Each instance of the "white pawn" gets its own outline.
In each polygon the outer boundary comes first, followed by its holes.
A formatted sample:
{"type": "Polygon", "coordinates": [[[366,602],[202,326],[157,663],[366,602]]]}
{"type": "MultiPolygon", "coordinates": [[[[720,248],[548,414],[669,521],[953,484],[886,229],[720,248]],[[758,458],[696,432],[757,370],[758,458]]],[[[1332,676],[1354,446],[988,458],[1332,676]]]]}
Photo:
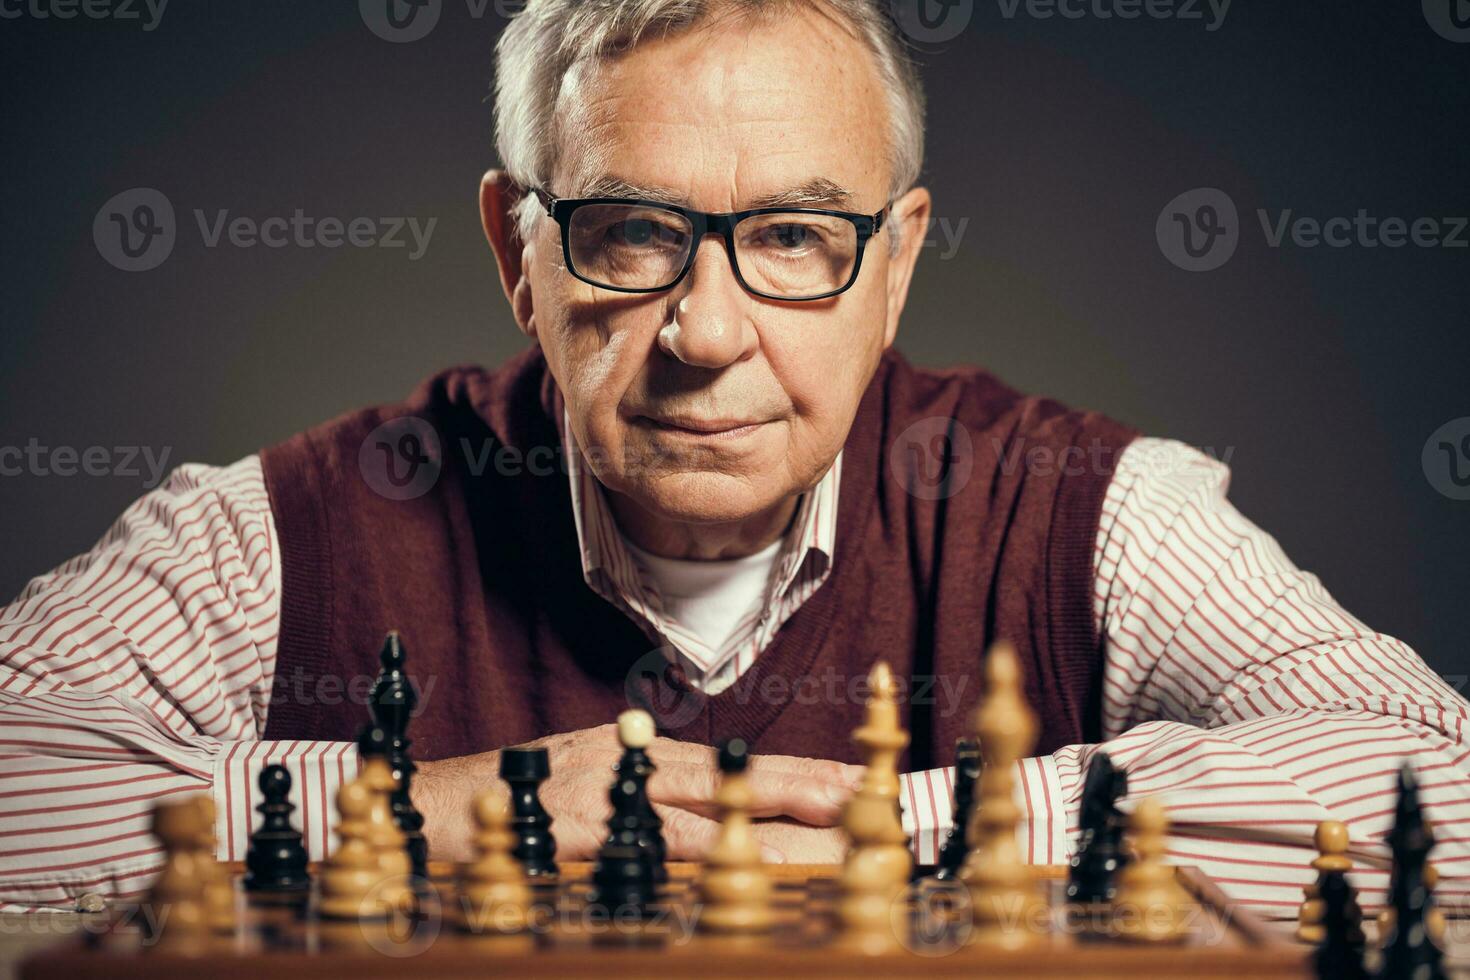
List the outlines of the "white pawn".
{"type": "Polygon", "coordinates": [[[206,890],[210,872],[203,866],[205,855],[199,847],[199,822],[201,811],[192,798],[155,804],[152,815],[152,832],[165,850],[165,865],[148,894],[148,903],[153,911],[146,921],[159,923],[151,938],[162,946],[174,947],[201,941],[209,930],[206,902],[206,890]]]}
{"type": "Polygon", "coordinates": [[[1162,803],[1156,797],[1148,797],[1138,803],[1129,819],[1129,831],[1134,853],[1133,859],[1118,873],[1118,885],[1113,906],[1114,928],[1118,935],[1131,941],[1154,943],[1178,942],[1186,938],[1187,917],[1193,900],[1178,882],[1174,869],[1163,862],[1168,819],[1162,803]]]}
{"type": "Polygon", "coordinates": [[[406,839],[392,814],[391,795],[397,788],[398,783],[386,758],[379,756],[370,756],[363,759],[359,777],[372,792],[371,804],[367,818],[366,839],[377,855],[383,878],[381,888],[383,901],[394,910],[410,912],[416,902],[412,881],[413,868],[406,847],[406,839]]]}
{"type": "Polygon", "coordinates": [[[473,802],[473,815],[478,828],[475,838],[477,858],[464,869],[461,879],[459,924],[466,930],[481,935],[503,936],[524,932],[530,925],[531,892],[522,869],[512,853],[516,838],[512,830],[507,798],[495,790],[487,789],[477,794],[473,802]]]}
{"type": "Polygon", "coordinates": [[[378,854],[370,841],[372,831],[369,823],[375,791],[359,777],[343,785],[337,795],[339,846],[325,863],[321,877],[321,913],[324,918],[343,920],[371,920],[388,918],[392,909],[383,899],[383,872],[378,854]]]}
{"type": "Polygon", "coordinates": [[[772,885],[763,867],[759,842],[754,835],[749,813],[753,798],[745,773],[749,757],[748,747],[743,739],[729,739],[721,748],[718,762],[723,776],[713,801],[720,807],[721,827],[717,841],[705,857],[705,874],[700,886],[705,908],[696,924],[700,930],[726,934],[747,935],[768,932],[775,922],[771,903],[772,885]]]}

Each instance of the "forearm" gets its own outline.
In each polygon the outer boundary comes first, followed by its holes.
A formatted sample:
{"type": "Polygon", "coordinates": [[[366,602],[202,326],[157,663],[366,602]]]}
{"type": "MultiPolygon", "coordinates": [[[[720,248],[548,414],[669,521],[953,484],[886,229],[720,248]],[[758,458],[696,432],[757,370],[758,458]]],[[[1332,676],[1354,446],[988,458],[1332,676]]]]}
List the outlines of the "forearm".
{"type": "MultiPolygon", "coordinates": [[[[1023,858],[1032,864],[1062,864],[1068,857],[1065,832],[1067,822],[1056,761],[1050,756],[1023,759],[1018,765],[1013,796],[1023,815],[1016,832],[1023,858]]],[[[909,834],[916,864],[927,865],[935,864],[954,820],[953,801],[954,768],[949,766],[900,775],[900,802],[904,829],[909,834]]]]}
{"type": "Polygon", "coordinates": [[[285,764],[293,776],[292,801],[297,804],[296,821],[314,861],[326,857],[336,819],[333,800],[338,784],[357,773],[356,754],[350,743],[223,741],[202,737],[182,738],[161,727],[131,704],[114,698],[52,693],[0,704],[0,843],[0,906],[72,908],[85,894],[111,899],[138,895],[161,865],[162,853],[150,832],[151,812],[157,802],[194,793],[211,793],[216,800],[218,857],[223,860],[243,860],[259,797],[256,783],[260,768],[271,761],[285,764]]]}
{"type": "Polygon", "coordinates": [[[355,768],[355,758],[332,745],[261,742],[274,668],[280,585],[272,520],[258,459],[248,458],[230,467],[183,466],[163,486],[132,504],[92,550],[33,580],[16,601],[0,609],[0,902],[65,906],[84,893],[121,897],[146,888],[160,858],[149,831],[150,811],[160,799],[211,791],[218,802],[220,855],[237,859],[244,854],[258,770],[267,759],[291,764],[302,818],[311,824],[308,843],[319,858],[330,836],[327,801],[342,773],[355,768]]]}

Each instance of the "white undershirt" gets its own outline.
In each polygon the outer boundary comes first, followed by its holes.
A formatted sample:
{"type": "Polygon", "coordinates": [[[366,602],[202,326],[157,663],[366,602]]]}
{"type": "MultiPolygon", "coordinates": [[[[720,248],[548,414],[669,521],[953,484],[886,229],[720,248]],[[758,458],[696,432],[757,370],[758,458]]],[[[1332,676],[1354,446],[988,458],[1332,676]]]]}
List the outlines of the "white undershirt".
{"type": "Polygon", "coordinates": [[[740,558],[716,560],[675,559],[654,555],[635,546],[624,537],[623,543],[652,579],[666,616],[697,636],[712,649],[718,649],[734,635],[741,622],[759,614],[783,540],[778,539],[763,550],[740,558]]]}

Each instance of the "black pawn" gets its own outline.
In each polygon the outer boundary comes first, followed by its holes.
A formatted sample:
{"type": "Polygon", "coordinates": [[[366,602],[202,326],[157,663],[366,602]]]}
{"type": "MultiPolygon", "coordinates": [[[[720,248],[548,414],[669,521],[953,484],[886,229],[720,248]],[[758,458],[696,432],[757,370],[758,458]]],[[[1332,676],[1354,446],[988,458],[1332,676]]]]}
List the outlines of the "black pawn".
{"type": "Polygon", "coordinates": [[[243,881],[245,889],[252,892],[295,893],[305,894],[311,885],[307,869],[308,855],[302,841],[302,834],[292,826],[291,817],[295,807],[289,800],[292,781],[289,771],[282,765],[265,765],[259,774],[258,785],[264,801],[255,807],[262,819],[259,827],[251,837],[245,859],[246,871],[243,881]]]}
{"type": "Polygon", "coordinates": [[[590,905],[616,915],[642,916],[649,912],[655,898],[655,885],[649,851],[641,842],[642,824],[636,778],[631,774],[621,774],[615,779],[609,795],[614,810],[609,822],[610,837],[600,850],[592,876],[593,890],[588,899],[590,905]]]}
{"type": "Polygon", "coordinates": [[[391,796],[391,808],[396,822],[406,839],[406,849],[411,861],[414,875],[421,881],[427,881],[427,842],[423,832],[424,818],[411,801],[411,783],[416,767],[408,753],[411,742],[407,737],[407,728],[418,699],[412,683],[404,672],[405,652],[398,631],[389,631],[380,653],[381,671],[371,692],[370,711],[374,723],[388,734],[386,758],[399,784],[391,796]]]}
{"type": "Polygon", "coordinates": [[[500,775],[510,786],[513,815],[511,823],[518,839],[512,853],[521,864],[526,875],[533,878],[557,875],[559,870],[555,862],[556,842],[550,831],[552,819],[539,800],[538,792],[539,784],[549,777],[549,755],[545,748],[512,748],[501,749],[500,775]]]}
{"type": "Polygon", "coordinates": [[[1423,815],[1412,767],[1406,762],[1399,774],[1399,791],[1394,824],[1387,838],[1394,858],[1389,894],[1394,912],[1393,927],[1383,944],[1383,960],[1380,975],[1385,980],[1444,980],[1440,951],[1428,936],[1427,918],[1434,901],[1424,882],[1424,870],[1428,855],[1434,844],[1433,834],[1423,815]]]}
{"type": "Polygon", "coordinates": [[[1361,913],[1354,890],[1342,871],[1326,871],[1319,876],[1318,889],[1325,906],[1324,916],[1325,940],[1313,956],[1317,977],[1323,980],[1366,980],[1367,974],[1364,965],[1364,938],[1361,926],[1361,913]]]}
{"type": "Polygon", "coordinates": [[[1125,821],[1116,804],[1127,792],[1127,773],[1115,768],[1106,752],[1096,752],[1090,761],[1084,783],[1080,817],[1081,829],[1077,854],[1071,859],[1066,897],[1068,901],[1083,903],[1110,902],[1115,897],[1117,873],[1126,861],[1122,846],[1125,821]]]}
{"type": "Polygon", "coordinates": [[[638,845],[644,852],[649,863],[653,881],[657,884],[665,884],[669,878],[666,866],[666,843],[662,835],[662,821],[653,808],[647,794],[647,781],[657,768],[644,749],[628,747],[614,770],[616,774],[630,778],[636,787],[636,804],[638,812],[638,845]]]}
{"type": "Polygon", "coordinates": [[[954,818],[940,853],[934,878],[941,880],[951,880],[957,877],[968,853],[967,830],[973,811],[976,787],[981,767],[981,754],[976,742],[962,738],[956,741],[955,757],[954,818]]]}

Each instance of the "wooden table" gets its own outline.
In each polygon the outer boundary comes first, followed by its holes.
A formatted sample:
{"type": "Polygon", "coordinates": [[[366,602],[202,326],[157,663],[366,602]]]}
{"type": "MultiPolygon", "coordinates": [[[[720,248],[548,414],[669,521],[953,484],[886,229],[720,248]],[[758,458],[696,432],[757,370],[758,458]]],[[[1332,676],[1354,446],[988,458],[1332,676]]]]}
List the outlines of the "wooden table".
{"type": "MultiPolygon", "coordinates": [[[[81,933],[104,931],[108,922],[107,914],[50,913],[0,914],[0,980],[15,978],[20,961],[49,948],[77,947],[81,933]]],[[[812,977],[821,974],[829,967],[841,966],[842,957],[834,953],[830,956],[817,950],[781,950],[771,947],[759,956],[760,962],[771,961],[761,971],[772,977],[782,973],[781,963],[812,977]]],[[[1210,950],[1181,947],[1176,955],[1180,968],[1188,962],[1191,976],[1210,974],[1235,975],[1230,965],[1242,952],[1228,943],[1210,950]]],[[[465,965],[456,962],[453,941],[448,949],[441,948],[423,961],[363,960],[368,972],[380,972],[385,962],[394,969],[384,976],[412,975],[414,971],[438,972],[437,967],[448,968],[451,973],[465,965]]],[[[1446,938],[1447,966],[1452,976],[1470,978],[1470,919],[1450,920],[1446,938]]],[[[1088,954],[1088,961],[1109,976],[1124,975],[1140,977],[1154,973],[1160,962],[1156,950],[1148,950],[1149,958],[1139,959],[1139,969],[1119,972],[1129,954],[1123,949],[1098,946],[1096,954],[1088,954]]],[[[672,951],[681,954],[658,960],[664,975],[691,973],[717,974],[722,972],[708,957],[709,951],[690,947],[672,951]]],[[[1244,936],[1269,934],[1271,940],[1289,941],[1294,922],[1264,921],[1235,909],[1230,927],[1244,936]]],[[[559,961],[560,966],[575,968],[577,975],[597,976],[609,968],[611,958],[590,949],[559,961]]],[[[924,973],[960,970],[974,957],[959,955],[942,961],[909,958],[913,961],[874,962],[873,967],[925,967],[924,973]]],[[[834,866],[773,866],[773,876],[780,881],[794,882],[815,877],[825,878],[829,884],[838,869],[834,866]]],[[[1190,890],[1207,898],[1207,902],[1224,908],[1224,897],[1213,884],[1199,876],[1188,878],[1194,869],[1180,869],[1181,880],[1187,880],[1190,890]]],[[[304,955],[283,960],[278,953],[274,965],[293,975],[304,970],[309,974],[329,964],[304,955]]],[[[114,962],[124,973],[151,976],[149,965],[134,958],[114,962]]],[[[693,865],[670,865],[676,881],[688,887],[699,870],[693,865]]],[[[1066,962],[1054,956],[1034,960],[1035,974],[1052,973],[1048,961],[1067,975],[1066,962]]],[[[1062,868],[1036,868],[1043,887],[1058,887],[1062,868]]],[[[1284,956],[1278,953],[1259,961],[1276,963],[1297,962],[1294,949],[1288,948],[1284,956]]],[[[563,878],[584,878],[588,867],[565,867],[563,878]]],[[[438,881],[448,881],[453,869],[439,865],[431,870],[438,881]]],[[[1012,969],[999,960],[991,960],[992,965],[1003,972],[1012,969]]],[[[164,974],[174,975],[179,972],[154,961],[164,974]]],[[[1029,975],[1033,970],[1033,961],[1018,962],[1029,975]]],[[[253,961],[236,959],[233,965],[244,968],[253,961]]],[[[727,966],[744,968],[744,958],[738,964],[732,960],[727,966]]],[[[99,965],[95,961],[82,964],[90,968],[99,965]]],[[[207,962],[196,965],[208,972],[207,962]]],[[[1005,956],[1000,959],[1009,962],[1015,956],[1005,956]]],[[[1166,962],[1171,966],[1177,961],[1172,958],[1166,962]]],[[[1364,925],[1371,932],[1372,922],[1364,925]]],[[[1304,959],[1306,947],[1300,947],[1304,959]]],[[[249,968],[243,976],[255,972],[249,968]]]]}

